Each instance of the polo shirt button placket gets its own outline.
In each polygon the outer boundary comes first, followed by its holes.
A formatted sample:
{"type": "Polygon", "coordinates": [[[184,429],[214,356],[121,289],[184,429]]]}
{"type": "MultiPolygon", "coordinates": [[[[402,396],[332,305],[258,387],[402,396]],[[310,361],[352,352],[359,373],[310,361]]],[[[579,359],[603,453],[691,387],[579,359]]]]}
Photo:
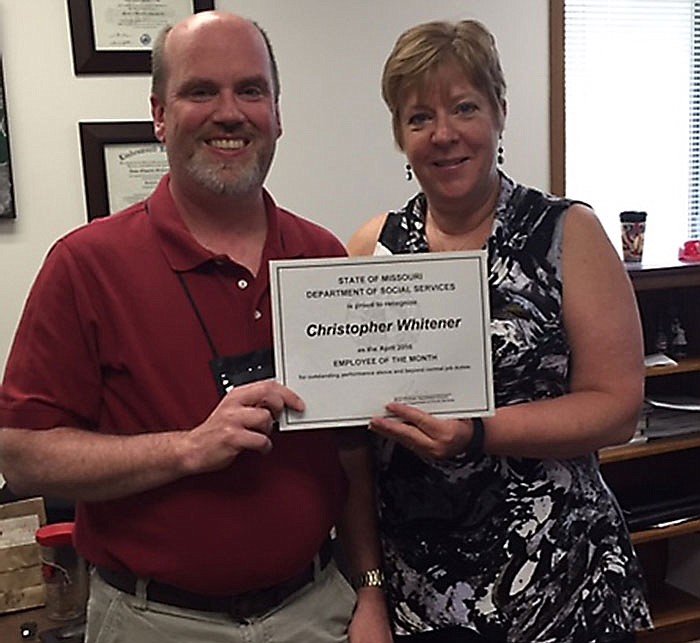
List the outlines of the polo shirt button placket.
{"type": "Polygon", "coordinates": [[[245,290],[248,286],[249,284],[247,280],[243,279],[239,279],[237,283],[238,287],[242,290],[245,290]]]}

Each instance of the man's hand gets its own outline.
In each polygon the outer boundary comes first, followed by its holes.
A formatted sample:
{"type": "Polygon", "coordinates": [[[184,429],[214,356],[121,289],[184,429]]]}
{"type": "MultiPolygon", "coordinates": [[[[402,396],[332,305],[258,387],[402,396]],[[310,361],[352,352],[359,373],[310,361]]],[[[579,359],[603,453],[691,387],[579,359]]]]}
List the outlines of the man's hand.
{"type": "Polygon", "coordinates": [[[228,465],[243,451],[249,450],[267,454],[272,448],[271,434],[277,419],[286,406],[300,412],[304,410],[303,400],[290,389],[272,380],[265,380],[234,388],[225,396],[210,415],[202,424],[183,434],[185,442],[185,460],[188,471],[194,473],[218,470],[228,465]]]}

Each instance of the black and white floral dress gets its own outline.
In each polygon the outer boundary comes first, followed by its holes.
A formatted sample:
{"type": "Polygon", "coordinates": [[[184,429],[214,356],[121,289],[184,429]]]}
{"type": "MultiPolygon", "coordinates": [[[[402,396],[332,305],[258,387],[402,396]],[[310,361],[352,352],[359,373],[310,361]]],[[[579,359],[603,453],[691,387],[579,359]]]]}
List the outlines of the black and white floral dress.
{"type": "MultiPolygon", "coordinates": [[[[485,456],[475,461],[460,456],[446,461],[427,461],[388,440],[377,440],[380,509],[391,605],[398,635],[465,625],[489,639],[519,643],[601,643],[651,623],[640,570],[620,510],[601,477],[595,454],[569,459],[534,459],[485,456]]],[[[491,315],[492,350],[496,407],[560,396],[568,392],[569,348],[562,318],[561,244],[564,216],[571,202],[522,186],[501,174],[501,191],[487,248],[491,315]]],[[[418,193],[402,210],[389,213],[374,254],[429,252],[425,232],[426,198],[418,193]]]]}

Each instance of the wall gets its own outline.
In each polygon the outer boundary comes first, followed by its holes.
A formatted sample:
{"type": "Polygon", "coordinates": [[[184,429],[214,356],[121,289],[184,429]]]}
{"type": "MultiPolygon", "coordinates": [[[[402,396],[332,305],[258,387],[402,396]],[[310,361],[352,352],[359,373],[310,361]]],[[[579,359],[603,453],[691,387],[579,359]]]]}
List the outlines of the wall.
{"type": "MultiPolygon", "coordinates": [[[[404,181],[403,160],[391,141],[389,118],[379,94],[380,69],[398,33],[411,24],[429,19],[475,17],[486,23],[497,37],[508,81],[509,113],[505,139],[506,170],[524,182],[548,188],[548,71],[547,0],[472,0],[467,6],[462,0],[369,0],[349,3],[341,0],[219,0],[217,6],[254,18],[268,31],[276,50],[282,77],[282,117],[285,130],[268,185],[279,202],[329,227],[345,241],[361,221],[385,209],[400,205],[416,187],[404,181]]],[[[86,221],[77,123],[81,120],[148,120],[148,78],[142,75],[77,77],[73,75],[66,3],[59,0],[0,0],[0,25],[17,213],[17,221],[0,221],[0,371],[3,365],[28,289],[53,239],[86,221]]]]}
{"type": "Polygon", "coordinates": [[[343,2],[339,0],[219,0],[217,5],[255,19],[268,32],[276,52],[282,80],[282,117],[285,130],[268,184],[280,203],[327,225],[346,241],[362,221],[384,210],[397,207],[416,190],[416,183],[407,183],[404,177],[404,158],[394,146],[388,112],[380,96],[381,68],[397,36],[410,25],[433,19],[479,18],[496,36],[508,84],[509,113],[504,140],[507,171],[526,183],[548,188],[548,0],[421,0],[398,0],[343,2]]]}
{"type": "Polygon", "coordinates": [[[110,77],[75,77],[73,73],[66,4],[65,0],[0,0],[0,40],[2,44],[6,99],[17,214],[16,221],[0,221],[0,367],[4,368],[5,358],[29,287],[43,258],[54,239],[85,221],[85,216],[77,123],[81,120],[114,119],[118,120],[149,119],[148,79],[142,76],[110,77]]]}

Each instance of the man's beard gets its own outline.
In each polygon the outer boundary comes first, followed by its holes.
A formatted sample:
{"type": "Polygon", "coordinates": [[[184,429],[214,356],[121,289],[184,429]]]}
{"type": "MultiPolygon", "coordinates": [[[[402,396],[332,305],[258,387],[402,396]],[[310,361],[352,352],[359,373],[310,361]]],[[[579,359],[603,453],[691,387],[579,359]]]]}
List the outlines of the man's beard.
{"type": "Polygon", "coordinates": [[[274,146],[268,154],[258,154],[252,163],[242,166],[237,164],[202,162],[194,155],[187,164],[187,170],[191,177],[203,187],[210,190],[218,195],[227,196],[243,196],[262,187],[272,161],[274,146]]]}

